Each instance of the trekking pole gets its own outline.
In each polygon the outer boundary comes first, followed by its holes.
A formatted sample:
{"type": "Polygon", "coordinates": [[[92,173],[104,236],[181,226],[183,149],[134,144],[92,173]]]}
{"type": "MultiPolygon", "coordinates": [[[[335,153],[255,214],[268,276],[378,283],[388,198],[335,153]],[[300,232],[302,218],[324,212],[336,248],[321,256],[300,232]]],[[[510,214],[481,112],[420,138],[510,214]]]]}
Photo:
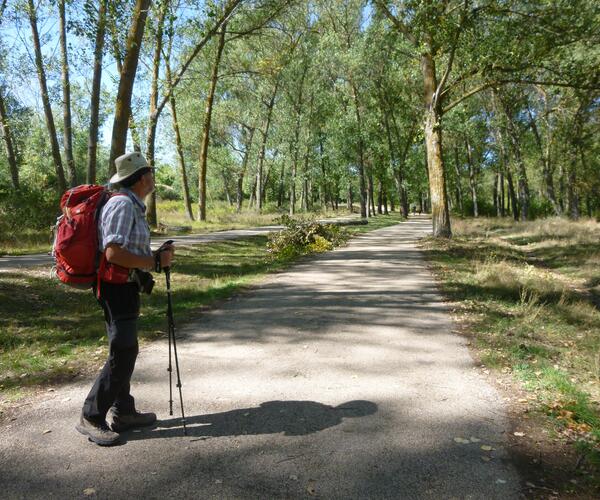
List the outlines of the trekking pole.
{"type": "Polygon", "coordinates": [[[182,389],[178,359],[175,332],[175,328],[173,316],[172,302],[170,284],[170,267],[165,267],[164,269],[166,281],[167,295],[167,309],[168,327],[169,349],[169,362],[168,366],[170,391],[169,392],[169,414],[173,415],[172,373],[172,352],[175,361],[176,377],[176,386],[179,392],[180,405],[181,409],[181,417],[183,428],[183,434],[187,435],[186,423],[183,404],[182,389]]]}

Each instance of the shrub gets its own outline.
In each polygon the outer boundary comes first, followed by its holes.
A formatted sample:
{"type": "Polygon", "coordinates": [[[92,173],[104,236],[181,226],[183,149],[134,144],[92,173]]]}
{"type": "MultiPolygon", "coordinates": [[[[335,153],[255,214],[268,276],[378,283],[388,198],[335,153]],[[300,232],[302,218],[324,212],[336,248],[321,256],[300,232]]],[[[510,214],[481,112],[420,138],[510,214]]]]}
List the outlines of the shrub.
{"type": "Polygon", "coordinates": [[[287,227],[281,231],[273,233],[269,236],[267,247],[270,254],[276,258],[286,260],[301,255],[311,253],[328,251],[346,242],[349,237],[349,233],[344,229],[338,226],[330,224],[324,224],[314,220],[299,220],[285,215],[276,220],[287,227]]]}
{"type": "Polygon", "coordinates": [[[43,187],[29,186],[22,186],[18,191],[11,187],[0,185],[0,229],[5,233],[21,232],[25,229],[41,230],[48,228],[55,223],[56,217],[60,214],[59,199],[55,191],[43,187]]]}

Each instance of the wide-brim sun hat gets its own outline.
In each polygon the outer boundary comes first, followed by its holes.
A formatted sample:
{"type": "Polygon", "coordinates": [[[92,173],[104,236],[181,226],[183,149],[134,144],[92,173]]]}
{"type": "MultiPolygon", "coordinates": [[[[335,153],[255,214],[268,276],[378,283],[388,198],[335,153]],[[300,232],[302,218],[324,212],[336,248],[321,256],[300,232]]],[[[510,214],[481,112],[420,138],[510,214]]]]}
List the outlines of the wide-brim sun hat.
{"type": "Polygon", "coordinates": [[[117,173],[110,178],[109,183],[116,184],[126,179],[141,169],[146,168],[150,168],[146,159],[140,152],[132,152],[120,156],[115,159],[116,172],[117,173]]]}

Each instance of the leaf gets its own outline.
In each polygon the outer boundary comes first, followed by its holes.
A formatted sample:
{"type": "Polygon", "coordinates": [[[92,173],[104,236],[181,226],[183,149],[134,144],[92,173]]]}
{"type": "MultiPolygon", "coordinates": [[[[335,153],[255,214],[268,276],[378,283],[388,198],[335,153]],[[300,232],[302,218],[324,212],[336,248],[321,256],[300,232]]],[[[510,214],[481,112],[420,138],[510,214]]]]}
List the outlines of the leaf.
{"type": "Polygon", "coordinates": [[[491,451],[495,449],[492,446],[488,445],[482,445],[481,448],[484,451],[491,451]]]}
{"type": "Polygon", "coordinates": [[[525,433],[521,432],[514,432],[514,436],[519,437],[524,437],[525,435],[525,433]]]}
{"type": "Polygon", "coordinates": [[[481,441],[482,440],[476,437],[471,436],[470,438],[470,442],[475,443],[477,443],[481,441]]]}
{"type": "Polygon", "coordinates": [[[97,492],[96,491],[94,488],[87,488],[83,490],[84,497],[85,496],[95,496],[97,492]]]}
{"type": "Polygon", "coordinates": [[[469,444],[470,442],[469,440],[461,437],[455,437],[454,440],[456,443],[463,444],[469,444]]]}
{"type": "Polygon", "coordinates": [[[48,434],[52,432],[52,430],[48,429],[46,430],[45,431],[44,429],[43,434],[48,434]]]}
{"type": "Polygon", "coordinates": [[[492,460],[491,457],[487,456],[482,456],[480,457],[482,461],[486,462],[490,462],[492,460]]]}

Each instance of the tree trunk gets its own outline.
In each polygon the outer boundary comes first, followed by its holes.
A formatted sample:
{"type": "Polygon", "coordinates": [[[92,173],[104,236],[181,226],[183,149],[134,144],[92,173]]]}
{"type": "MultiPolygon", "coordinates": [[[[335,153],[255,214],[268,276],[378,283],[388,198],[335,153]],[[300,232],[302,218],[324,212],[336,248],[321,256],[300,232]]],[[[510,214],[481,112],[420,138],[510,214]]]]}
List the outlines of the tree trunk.
{"type": "Polygon", "coordinates": [[[214,98],[218,80],[218,72],[225,42],[226,28],[226,23],[222,24],[215,59],[212,70],[210,87],[207,97],[201,144],[199,163],[199,197],[198,218],[202,221],[206,221],[206,186],[207,164],[208,149],[213,106],[214,98]]]}
{"type": "Polygon", "coordinates": [[[427,53],[422,56],[421,63],[424,80],[424,91],[426,107],[424,128],[430,189],[432,219],[433,223],[433,236],[448,238],[452,236],[448,206],[442,150],[442,140],[441,113],[438,106],[434,102],[434,93],[437,87],[434,61],[432,56],[427,53]]]}
{"type": "MultiPolygon", "coordinates": [[[[122,75],[123,67],[123,58],[119,47],[118,38],[117,27],[115,23],[111,23],[111,37],[113,54],[116,64],[118,73],[122,75]]],[[[132,140],[134,151],[141,152],[141,140],[135,120],[130,109],[130,115],[127,124],[132,140]]],[[[110,172],[110,165],[109,167],[109,174],[110,172]]]]}
{"type": "Polygon", "coordinates": [[[457,205],[461,214],[464,214],[463,199],[462,185],[461,178],[462,180],[460,165],[460,157],[458,148],[455,144],[454,148],[454,165],[456,177],[456,191],[457,205]]]}
{"type": "Polygon", "coordinates": [[[325,154],[323,136],[321,129],[319,132],[319,141],[320,163],[322,175],[321,183],[323,191],[323,203],[326,209],[327,207],[327,203],[330,202],[332,210],[334,209],[334,205],[333,196],[331,192],[330,187],[329,181],[327,176],[327,172],[325,158],[325,154]]]}
{"type": "Polygon", "coordinates": [[[194,219],[187,175],[182,141],[178,122],[175,97],[172,92],[170,99],[170,106],[172,117],[172,124],[175,136],[176,147],[182,183],[184,202],[187,218],[193,222],[194,219]]]}
{"type": "Polygon", "coordinates": [[[577,177],[576,172],[577,162],[576,155],[574,154],[568,170],[567,187],[567,201],[569,213],[569,217],[573,220],[578,220],[580,217],[579,200],[579,196],[577,191],[576,182],[577,177]]]}
{"type": "Polygon", "coordinates": [[[500,172],[499,183],[500,181],[500,189],[501,211],[501,217],[505,217],[506,213],[505,194],[505,185],[504,176],[503,172],[500,172]]]}
{"type": "Polygon", "coordinates": [[[223,182],[224,188],[224,192],[226,199],[227,202],[229,206],[233,206],[233,203],[232,198],[229,191],[229,184],[225,169],[221,171],[221,175],[223,182]]]}
{"type": "MultiPolygon", "coordinates": [[[[292,216],[295,214],[296,194],[296,187],[297,165],[297,158],[294,158],[292,165],[291,179],[290,183],[289,206],[289,215],[292,216]]],[[[297,145],[296,147],[296,153],[297,151],[297,145]]]]}
{"type": "Polygon", "coordinates": [[[101,86],[103,53],[104,48],[106,21],[106,8],[107,0],[100,0],[98,10],[98,19],[96,29],[94,56],[94,64],[91,99],[90,106],[90,120],[88,140],[88,155],[86,173],[86,182],[93,185],[96,181],[97,152],[99,121],[99,113],[101,86]]]}
{"type": "Polygon", "coordinates": [[[472,153],[472,148],[470,143],[468,139],[466,139],[466,145],[467,156],[469,167],[469,182],[471,191],[471,195],[473,207],[473,216],[478,218],[479,214],[476,186],[477,182],[477,170],[474,164],[472,153]]]}
{"type": "Polygon", "coordinates": [[[301,205],[304,212],[308,212],[310,208],[310,197],[311,197],[309,184],[308,173],[309,160],[310,146],[310,132],[307,140],[306,149],[304,156],[304,165],[302,179],[303,186],[302,187],[302,200],[301,205]]]}
{"type": "MultiPolygon", "coordinates": [[[[158,15],[154,40],[155,44],[153,57],[151,87],[150,94],[150,106],[147,132],[146,153],[146,159],[151,167],[155,168],[155,150],[156,130],[160,112],[157,110],[158,100],[158,82],[160,74],[160,67],[163,48],[163,44],[164,24],[168,6],[169,0],[160,0],[158,7],[158,15]]],[[[156,227],[158,222],[156,204],[156,190],[146,196],[145,203],[147,208],[146,213],[148,223],[152,227],[156,227]]]]}
{"type": "Polygon", "coordinates": [[[282,165],[279,186],[277,203],[277,207],[280,208],[282,207],[283,203],[285,187],[285,164],[286,163],[282,162],[282,165]]]}
{"type": "Polygon", "coordinates": [[[368,183],[369,194],[370,204],[370,209],[373,216],[375,216],[376,212],[375,203],[375,187],[373,175],[371,171],[371,168],[369,168],[368,183]]]}
{"type": "Polygon", "coordinates": [[[519,203],[520,219],[524,221],[529,218],[529,213],[530,195],[525,165],[522,157],[520,140],[518,132],[512,118],[511,113],[505,101],[501,100],[507,120],[507,127],[509,136],[511,143],[513,156],[517,167],[518,183],[518,191],[519,203]]]}
{"type": "Polygon", "coordinates": [[[256,188],[257,178],[255,174],[253,178],[253,183],[251,188],[250,191],[249,208],[252,208],[254,205],[256,200],[255,195],[256,197],[256,188]]]}
{"type": "MultiPolygon", "coordinates": [[[[388,208],[388,200],[387,191],[384,187],[383,192],[383,197],[382,195],[383,201],[384,216],[385,215],[389,215],[388,208]]],[[[392,209],[393,211],[393,207],[392,205],[392,209]]]]}
{"type": "Polygon", "coordinates": [[[520,219],[520,208],[518,199],[515,190],[512,175],[510,168],[507,167],[507,178],[510,204],[513,217],[516,222],[520,219]]]}
{"type": "Polygon", "coordinates": [[[262,188],[263,190],[263,169],[266,147],[268,137],[271,123],[272,114],[279,85],[279,78],[278,76],[271,97],[267,105],[267,114],[264,131],[262,133],[262,141],[258,161],[258,176],[257,187],[259,191],[257,194],[257,208],[260,213],[262,209],[263,197],[262,188]]]}
{"type": "Polygon", "coordinates": [[[242,163],[241,169],[237,177],[236,202],[236,209],[237,213],[240,213],[242,209],[243,197],[243,180],[246,173],[247,167],[248,162],[254,135],[255,131],[255,128],[249,128],[248,131],[249,135],[247,140],[243,158],[242,163]]]}
{"type": "Polygon", "coordinates": [[[62,89],[63,93],[63,142],[65,154],[68,182],[71,187],[75,186],[77,183],[75,165],[73,154],[72,139],[71,99],[70,92],[69,67],[67,45],[66,23],[65,0],[58,0],[61,56],[62,89]]]}
{"type": "Polygon", "coordinates": [[[34,46],[36,67],[39,81],[43,105],[46,123],[50,141],[52,156],[56,172],[59,192],[63,192],[67,189],[67,185],[64,173],[58,140],[47,87],[47,83],[45,71],[43,65],[43,60],[37,24],[37,20],[36,11],[32,0],[28,0],[28,15],[31,27],[34,46]]]}
{"type": "MultiPolygon", "coordinates": [[[[176,101],[174,93],[171,93],[169,100],[170,107],[172,118],[172,125],[175,137],[175,142],[183,190],[184,204],[186,210],[186,214],[189,220],[193,221],[194,219],[187,175],[183,147],[177,115],[176,101]]],[[[169,57],[165,57],[167,85],[171,85],[171,73],[169,57]]]]}
{"type": "Polygon", "coordinates": [[[493,178],[494,180],[492,190],[492,194],[493,208],[495,214],[498,215],[499,210],[498,195],[498,172],[494,172],[494,177],[493,178]]]}
{"type": "Polygon", "coordinates": [[[347,203],[347,208],[352,215],[353,212],[353,191],[351,183],[348,184],[347,203]]]}
{"type": "Polygon", "coordinates": [[[553,179],[552,172],[550,168],[549,153],[549,147],[544,149],[536,122],[529,108],[528,109],[530,120],[530,125],[540,154],[540,158],[542,165],[542,176],[544,184],[544,193],[546,197],[550,202],[553,208],[555,215],[560,215],[561,213],[560,207],[556,196],[553,179]]]}
{"type": "Polygon", "coordinates": [[[301,187],[300,200],[300,204],[301,210],[304,210],[305,194],[305,186],[304,181],[302,178],[301,187]]]}
{"type": "Polygon", "coordinates": [[[499,193],[500,193],[500,174],[497,170],[494,174],[493,195],[493,201],[494,211],[497,217],[500,217],[500,207],[501,205],[499,193]]]}
{"type": "MultiPolygon", "coordinates": [[[[381,111],[384,119],[384,124],[386,131],[391,167],[395,180],[399,203],[402,211],[403,217],[408,218],[409,212],[408,197],[404,185],[402,168],[412,140],[412,137],[407,138],[407,142],[401,159],[396,157],[393,143],[391,130],[387,107],[381,97],[382,107],[381,111]]],[[[392,211],[394,210],[393,197],[389,197],[392,203],[392,211]]],[[[395,118],[393,118],[394,122],[395,124],[395,118]]]]}
{"type": "Polygon", "coordinates": [[[298,166],[299,146],[299,142],[301,122],[301,114],[303,101],[304,85],[306,74],[308,70],[308,64],[305,64],[301,78],[297,102],[295,106],[296,116],[296,125],[294,133],[293,156],[290,187],[289,206],[289,213],[291,217],[295,214],[296,194],[296,182],[298,166]]]}
{"type": "Polygon", "coordinates": [[[360,200],[361,206],[360,213],[362,218],[367,218],[367,197],[365,181],[365,170],[364,149],[364,145],[362,133],[362,119],[360,111],[358,92],[356,87],[352,81],[351,84],[355,109],[355,114],[357,123],[358,137],[358,160],[359,174],[360,200]]]}
{"type": "Polygon", "coordinates": [[[513,153],[514,153],[518,169],[518,190],[521,220],[526,221],[529,217],[529,212],[530,196],[525,166],[524,162],[521,156],[520,145],[516,145],[513,153]]]}
{"type": "Polygon", "coordinates": [[[12,132],[9,123],[3,96],[2,91],[0,87],[0,122],[2,130],[6,153],[10,171],[12,183],[15,189],[19,189],[20,185],[19,180],[19,172],[17,158],[13,144],[12,132]]]}
{"type": "Polygon", "coordinates": [[[383,184],[381,179],[378,179],[378,187],[377,208],[377,214],[382,215],[383,213],[383,184]]]}
{"type": "Polygon", "coordinates": [[[126,53],[122,67],[117,95],[111,142],[111,148],[109,160],[109,175],[115,174],[115,167],[114,160],[126,151],[127,132],[131,113],[131,98],[133,90],[145,24],[150,3],[150,0],[136,0],[132,21],[126,44],[126,53]]]}
{"type": "MultiPolygon", "coordinates": [[[[501,213],[504,218],[506,214],[504,178],[504,172],[506,172],[507,176],[509,196],[508,205],[512,206],[512,211],[516,221],[518,218],[518,208],[512,180],[512,176],[504,139],[501,127],[497,124],[494,128],[493,131],[498,149],[498,153],[500,161],[500,175],[501,207],[501,213]]],[[[495,91],[493,94],[493,106],[494,112],[499,120],[498,103],[497,105],[499,99],[495,91]]]]}
{"type": "MultiPolygon", "coordinates": [[[[264,176],[264,179],[262,189],[262,205],[264,206],[266,202],[266,188],[269,183],[271,175],[273,169],[273,165],[272,165],[267,168],[266,173],[264,176]]],[[[274,154],[274,159],[277,155],[278,153],[277,149],[274,154]]]]}
{"type": "Polygon", "coordinates": [[[237,177],[236,182],[236,213],[240,213],[242,209],[243,195],[243,182],[244,174],[240,172],[237,177]]]}

